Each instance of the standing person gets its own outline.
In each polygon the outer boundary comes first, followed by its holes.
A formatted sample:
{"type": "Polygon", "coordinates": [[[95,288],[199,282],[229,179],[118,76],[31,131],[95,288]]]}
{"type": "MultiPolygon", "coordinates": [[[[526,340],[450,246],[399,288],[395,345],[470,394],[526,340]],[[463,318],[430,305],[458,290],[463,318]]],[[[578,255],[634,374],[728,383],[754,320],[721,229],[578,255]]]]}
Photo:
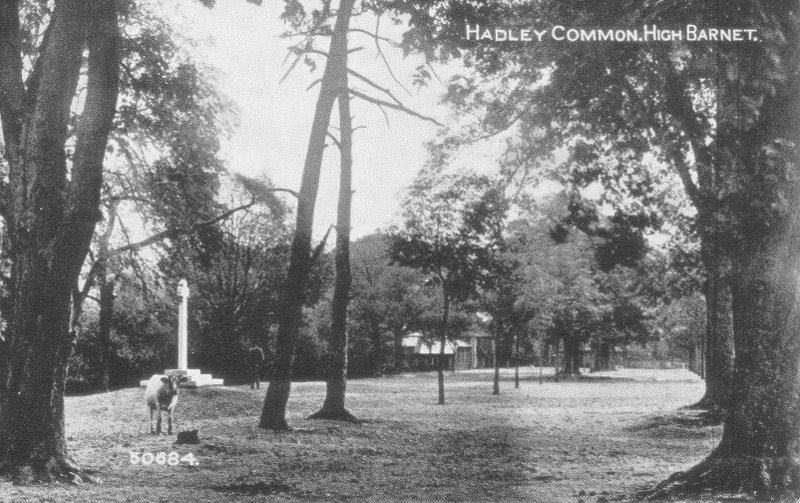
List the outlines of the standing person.
{"type": "Polygon", "coordinates": [[[261,347],[253,345],[248,345],[247,349],[246,364],[248,375],[248,380],[252,389],[260,389],[260,380],[261,370],[265,361],[265,357],[263,349],[261,347]]]}

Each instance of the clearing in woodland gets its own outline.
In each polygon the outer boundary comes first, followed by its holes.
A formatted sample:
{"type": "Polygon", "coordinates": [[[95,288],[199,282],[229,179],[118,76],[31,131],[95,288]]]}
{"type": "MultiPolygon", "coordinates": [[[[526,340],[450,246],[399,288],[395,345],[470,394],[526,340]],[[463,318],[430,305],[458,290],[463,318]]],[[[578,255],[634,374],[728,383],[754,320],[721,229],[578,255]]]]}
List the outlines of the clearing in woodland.
{"type": "Polygon", "coordinates": [[[676,408],[696,402],[703,394],[703,383],[684,370],[606,373],[613,378],[537,383],[538,369],[523,368],[520,389],[514,389],[510,371],[505,369],[500,396],[493,396],[490,369],[446,374],[447,406],[437,406],[436,374],[418,374],[349,381],[347,408],[366,422],[359,425],[304,419],[319,407],[325,392],[323,382],[295,383],[289,405],[289,421],[296,430],[282,433],[267,432],[256,427],[265,391],[242,386],[182,390],[176,414],[176,431],[199,429],[200,445],[174,445],[175,437],[149,436],[147,415],[141,387],[66,399],[67,432],[70,451],[81,466],[98,472],[103,485],[19,487],[0,482],[0,502],[181,502],[276,501],[463,501],[606,502],[654,485],[675,471],[691,467],[715,447],[721,427],[688,425],[674,416],[676,408]],[[182,462],[176,466],[131,464],[131,453],[194,453],[198,466],[182,462]]]}

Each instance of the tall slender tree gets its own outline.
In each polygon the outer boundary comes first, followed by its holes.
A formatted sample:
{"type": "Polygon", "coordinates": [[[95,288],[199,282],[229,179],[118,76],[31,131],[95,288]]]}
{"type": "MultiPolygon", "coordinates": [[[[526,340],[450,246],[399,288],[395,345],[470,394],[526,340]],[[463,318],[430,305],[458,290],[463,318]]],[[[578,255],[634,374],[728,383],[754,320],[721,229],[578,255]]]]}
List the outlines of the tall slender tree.
{"type": "MultiPolygon", "coordinates": [[[[335,256],[335,280],[331,318],[330,348],[326,367],[326,394],[322,408],[310,416],[310,419],[333,419],[354,422],[358,420],[345,408],[345,396],[347,377],[347,369],[348,327],[347,318],[352,278],[350,260],[350,236],[352,193],[352,139],[353,131],[347,73],[343,74],[344,81],[340,83],[340,91],[337,101],[338,105],[340,138],[336,141],[340,154],[340,175],[336,230],[337,234],[335,256]]],[[[345,50],[343,65],[347,67],[347,54],[345,50]]]]}
{"type": "MultiPolygon", "coordinates": [[[[612,153],[617,162],[593,165],[585,174],[588,182],[616,182],[627,177],[631,166],[638,166],[626,190],[630,198],[643,199],[651,196],[645,188],[653,181],[641,161],[646,153],[668,166],[682,183],[686,198],[694,208],[705,275],[708,322],[706,340],[706,393],[698,406],[711,409],[725,408],[733,366],[733,333],[730,284],[732,268],[717,226],[722,209],[718,146],[714,141],[717,109],[715,91],[717,45],[679,42],[654,44],[562,43],[550,39],[538,44],[487,43],[465,38],[465,26],[515,26],[580,24],[584,26],[640,26],[644,23],[667,25],[705,20],[715,26],[717,17],[697,2],[688,2],[678,9],[670,2],[645,3],[635,6],[623,0],[605,0],[588,3],[581,0],[509,3],[439,2],[424,5],[398,0],[394,3],[411,14],[412,28],[405,35],[406,44],[437,58],[463,57],[471,72],[451,80],[447,100],[462,114],[478,113],[481,121],[444,138],[437,153],[446,158],[451,148],[511,131],[512,140],[505,156],[506,166],[522,184],[531,181],[530,173],[552,162],[552,152],[565,148],[575,153],[579,143],[590,146],[583,152],[596,158],[612,153]]],[[[724,13],[732,8],[716,6],[710,9],[724,13]]]]}
{"type": "Polygon", "coordinates": [[[301,313],[310,263],[310,256],[315,204],[318,190],[323,153],[333,106],[341,91],[341,83],[346,81],[347,33],[355,0],[342,0],[337,13],[326,64],[320,85],[320,90],[308,146],[300,191],[299,190],[295,233],[292,245],[289,270],[284,289],[284,307],[281,312],[276,343],[276,353],[268,388],[259,424],[260,428],[280,430],[289,428],[285,416],[286,404],[290,393],[292,358],[301,319],[301,313]]]}
{"type": "MultiPolygon", "coordinates": [[[[322,160],[326,137],[331,136],[328,130],[334,101],[348,101],[339,107],[349,110],[351,96],[384,109],[399,111],[440,125],[435,119],[412,111],[396,98],[390,90],[379,85],[368,77],[348,67],[348,38],[352,32],[374,37],[378,53],[384,56],[378,41],[387,39],[358,28],[350,28],[352,16],[385,11],[385,5],[366,2],[358,9],[354,9],[355,0],[341,0],[337,10],[332,10],[330,0],[323,1],[320,8],[308,13],[302,3],[296,0],[288,0],[283,17],[303,40],[292,47],[295,58],[289,71],[302,60],[315,69],[314,56],[325,56],[325,67],[322,77],[311,85],[319,83],[320,89],[306,157],[301,188],[298,194],[297,221],[289,270],[285,287],[285,304],[279,324],[275,362],[259,424],[265,429],[286,429],[285,409],[289,394],[293,351],[301,318],[305,285],[308,274],[310,243],[322,160]],[[380,94],[376,97],[348,86],[348,76],[352,76],[371,90],[380,94]],[[314,44],[317,37],[331,37],[328,52],[317,50],[314,44]]],[[[345,265],[342,257],[338,314],[333,315],[337,328],[333,331],[336,359],[340,365],[346,365],[346,357],[340,355],[346,352],[346,318],[345,285],[349,291],[350,273],[344,270],[345,265]]],[[[343,378],[336,377],[337,386],[344,393],[343,378]]],[[[340,218],[346,218],[341,212],[346,209],[349,221],[349,209],[340,206],[340,218]]],[[[336,245],[344,253],[349,253],[346,247],[336,245]]],[[[344,376],[345,370],[343,366],[336,373],[344,376]]],[[[349,116],[339,121],[350,122],[349,116]]]]}
{"type": "Polygon", "coordinates": [[[119,67],[117,1],[104,0],[88,3],[75,0],[57,0],[37,52],[36,65],[25,80],[23,73],[20,16],[26,4],[11,0],[0,5],[0,109],[9,183],[4,195],[3,207],[12,268],[11,281],[12,307],[8,322],[9,351],[8,368],[3,369],[4,392],[0,404],[0,470],[20,483],[54,479],[78,481],[85,477],[67,453],[64,425],[64,386],[67,363],[74,343],[74,333],[69,330],[71,290],[86,256],[98,218],[104,156],[117,105],[119,67]],[[76,95],[82,65],[87,67],[86,93],[76,130],[75,150],[70,163],[66,151],[71,105],[76,95]]]}
{"type": "Polygon", "coordinates": [[[418,324],[425,310],[423,304],[415,292],[423,288],[424,278],[418,271],[390,264],[389,253],[390,238],[383,234],[373,234],[353,243],[353,284],[350,320],[353,333],[363,339],[371,340],[372,352],[370,362],[373,373],[378,374],[383,371],[386,365],[396,371],[402,371],[405,367],[402,342],[405,332],[418,324]],[[388,345],[392,347],[387,355],[388,345]]]}
{"type": "Polygon", "coordinates": [[[472,175],[464,175],[456,177],[446,176],[438,179],[421,177],[416,182],[404,206],[404,227],[395,232],[390,252],[393,262],[420,270],[435,284],[442,289],[441,320],[438,327],[439,345],[438,390],[438,404],[445,405],[444,371],[446,366],[446,344],[452,337],[448,331],[452,304],[473,297],[479,287],[491,288],[497,266],[496,258],[502,245],[498,229],[502,228],[507,209],[504,199],[497,197],[496,187],[489,178],[472,175]]]}

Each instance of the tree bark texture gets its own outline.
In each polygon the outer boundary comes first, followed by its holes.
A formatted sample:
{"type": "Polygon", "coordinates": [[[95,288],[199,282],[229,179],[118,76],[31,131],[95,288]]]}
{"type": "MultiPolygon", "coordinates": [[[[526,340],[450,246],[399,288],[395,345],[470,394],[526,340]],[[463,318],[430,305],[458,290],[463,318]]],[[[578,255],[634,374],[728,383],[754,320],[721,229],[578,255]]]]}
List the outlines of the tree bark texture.
{"type": "MultiPolygon", "coordinates": [[[[667,62],[665,74],[665,99],[669,113],[681,126],[694,155],[697,175],[697,186],[692,182],[681,153],[673,154],[673,158],[683,180],[687,192],[697,211],[701,248],[701,260],[706,273],[705,295],[707,312],[703,376],[706,380],[707,393],[694,407],[715,410],[724,409],[728,394],[733,366],[733,338],[730,289],[730,258],[723,243],[725,233],[719,224],[726,219],[723,210],[723,201],[726,158],[725,148],[719,140],[708,146],[701,126],[693,107],[690,86],[674,67],[673,62],[667,62]]],[[[738,92],[724,92],[720,90],[717,94],[717,124],[726,120],[725,114],[738,98],[738,92]]],[[[678,153],[682,148],[674,148],[678,153]]]]}
{"type": "Polygon", "coordinates": [[[706,391],[700,401],[691,407],[718,412],[722,412],[727,408],[734,363],[734,347],[732,297],[730,285],[731,266],[730,261],[711,237],[704,237],[701,243],[701,251],[706,272],[705,296],[707,317],[704,352],[705,367],[704,372],[706,391]]]}
{"type": "Polygon", "coordinates": [[[306,286],[310,265],[311,240],[314,220],[314,211],[317,195],[324,148],[334,102],[341,91],[340,87],[346,76],[347,36],[354,0],[341,0],[321,84],[309,141],[298,199],[296,223],[287,278],[284,285],[283,304],[280,314],[275,353],[270,379],[259,423],[260,428],[276,430],[288,429],[285,414],[291,386],[292,359],[302,316],[302,307],[305,301],[306,286]]]}
{"type": "Polygon", "coordinates": [[[596,343],[594,359],[592,371],[605,371],[610,370],[611,366],[610,361],[611,346],[609,342],[601,340],[596,343]]]}
{"type": "Polygon", "coordinates": [[[0,447],[0,472],[9,474],[16,483],[58,480],[77,482],[88,476],[77,468],[67,453],[64,429],[64,386],[68,361],[73,348],[75,333],[70,329],[71,293],[88,250],[99,214],[99,206],[105,147],[116,109],[119,61],[116,1],[110,0],[97,1],[90,4],[76,0],[57,1],[35,66],[24,90],[21,77],[13,76],[19,69],[19,44],[10,48],[4,44],[19,40],[18,3],[6,1],[0,9],[0,75],[0,114],[9,161],[8,235],[11,242],[13,308],[9,322],[9,369],[3,377],[8,392],[0,406],[0,436],[6,440],[0,447]],[[85,105],[74,132],[76,139],[70,178],[65,148],[71,106],[87,47],[88,57],[85,105]]]}
{"type": "MultiPolygon", "coordinates": [[[[311,419],[326,419],[355,422],[358,420],[345,408],[345,398],[347,379],[347,354],[348,346],[347,313],[352,281],[350,262],[350,235],[352,192],[352,125],[347,77],[345,73],[338,99],[340,133],[339,148],[341,160],[340,165],[340,181],[337,214],[337,242],[335,256],[335,282],[332,309],[331,337],[326,379],[326,394],[322,408],[310,416],[311,419]]],[[[346,53],[343,65],[347,68],[346,53]]]]}
{"type": "Polygon", "coordinates": [[[727,192],[726,209],[730,218],[730,255],[733,267],[731,287],[735,359],[722,441],[709,457],[686,472],[676,474],[655,489],[655,496],[668,496],[674,493],[708,490],[755,493],[759,498],[800,496],[800,289],[797,282],[800,275],[800,88],[800,29],[796,22],[800,7],[796,1],[758,5],[746,1],[740,12],[749,18],[743,22],[759,29],[760,44],[720,47],[720,101],[725,105],[716,140],[724,153],[723,164],[727,192]]]}

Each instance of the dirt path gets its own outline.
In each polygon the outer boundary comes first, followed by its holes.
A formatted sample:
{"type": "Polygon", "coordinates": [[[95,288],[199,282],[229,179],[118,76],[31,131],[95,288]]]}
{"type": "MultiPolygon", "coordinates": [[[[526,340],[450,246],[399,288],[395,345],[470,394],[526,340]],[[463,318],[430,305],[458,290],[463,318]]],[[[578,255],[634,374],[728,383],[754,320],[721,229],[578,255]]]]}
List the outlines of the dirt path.
{"type": "Polygon", "coordinates": [[[352,412],[369,421],[361,426],[303,419],[320,405],[325,387],[320,383],[297,383],[290,402],[290,421],[298,430],[287,433],[266,433],[255,426],[265,390],[253,391],[243,386],[182,391],[177,420],[179,430],[199,428],[201,445],[173,446],[174,438],[150,436],[140,388],[67,399],[68,431],[71,449],[80,464],[98,471],[105,483],[100,486],[75,488],[53,487],[18,488],[0,482],[0,501],[140,502],[249,501],[469,501],[600,502],[639,490],[702,458],[715,444],[720,428],[686,428],[647,420],[700,398],[703,387],[700,381],[610,380],[536,383],[534,369],[527,369],[520,390],[504,381],[501,396],[492,396],[488,372],[470,372],[447,376],[447,406],[436,406],[435,380],[431,374],[351,381],[349,399],[352,412]],[[130,452],[194,453],[199,466],[131,465],[130,452]]]}

